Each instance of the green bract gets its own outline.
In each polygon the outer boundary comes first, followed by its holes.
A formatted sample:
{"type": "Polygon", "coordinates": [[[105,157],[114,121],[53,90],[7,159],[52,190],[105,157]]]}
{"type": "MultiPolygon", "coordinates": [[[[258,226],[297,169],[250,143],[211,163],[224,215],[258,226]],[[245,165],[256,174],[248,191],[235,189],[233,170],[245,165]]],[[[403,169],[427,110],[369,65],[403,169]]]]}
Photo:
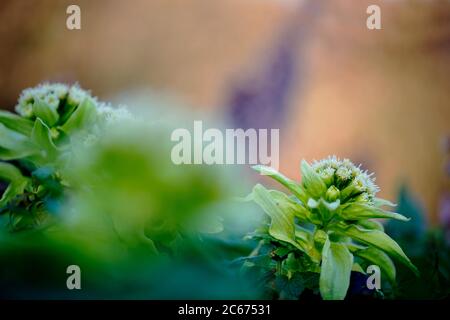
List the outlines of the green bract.
{"type": "Polygon", "coordinates": [[[302,183],[298,183],[267,167],[255,165],[254,169],[273,178],[287,188],[293,194],[289,196],[279,191],[269,190],[259,184],[254,187],[251,197],[265,212],[271,218],[268,229],[263,228],[256,233],[257,237],[268,240],[276,246],[274,254],[282,260],[280,269],[289,279],[297,271],[320,272],[319,287],[323,299],[344,299],[349,288],[351,271],[364,272],[360,265],[377,264],[392,284],[395,280],[395,267],[391,258],[405,265],[417,274],[417,270],[396,242],[385,233],[381,224],[373,218],[387,218],[408,221],[409,219],[397,213],[385,210],[383,206],[396,206],[390,202],[376,197],[379,190],[372,177],[347,159],[341,160],[334,156],[309,165],[305,160],[301,164],[302,183]],[[291,268],[294,257],[303,268],[291,268]]]}
{"type": "Polygon", "coordinates": [[[0,182],[6,187],[0,199],[0,214],[4,217],[9,215],[8,226],[13,230],[17,230],[37,226],[49,217],[46,213],[54,209],[66,187],[67,183],[61,173],[61,169],[67,166],[72,156],[72,145],[77,144],[86,144],[96,138],[105,124],[114,120],[118,114],[124,115],[126,111],[113,109],[99,102],[87,92],[76,86],[69,86],[57,83],[40,85],[23,91],[16,107],[17,114],[6,111],[0,111],[0,182]]]}

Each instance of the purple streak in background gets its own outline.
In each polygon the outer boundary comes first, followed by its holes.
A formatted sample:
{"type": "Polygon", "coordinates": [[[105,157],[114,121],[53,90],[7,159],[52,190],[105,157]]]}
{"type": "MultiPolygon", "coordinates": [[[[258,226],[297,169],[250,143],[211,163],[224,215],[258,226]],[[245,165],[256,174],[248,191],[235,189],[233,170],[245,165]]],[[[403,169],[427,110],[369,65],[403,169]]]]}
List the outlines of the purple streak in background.
{"type": "Polygon", "coordinates": [[[442,197],[440,202],[439,211],[439,221],[442,226],[444,230],[445,234],[446,243],[450,245],[450,193],[446,192],[442,197]]]}
{"type": "Polygon", "coordinates": [[[316,16],[319,11],[319,1],[308,1],[303,5],[299,6],[295,14],[271,49],[272,55],[264,66],[259,74],[233,85],[226,102],[234,126],[243,129],[253,128],[257,129],[264,128],[280,128],[284,120],[289,101],[291,90],[296,81],[300,84],[300,89],[305,79],[305,66],[303,50],[303,45],[307,39],[316,16]]]}
{"type": "MultiPolygon", "coordinates": [[[[450,137],[447,137],[444,141],[444,152],[448,155],[450,155],[450,137]]],[[[447,176],[447,178],[450,178],[450,160],[449,158],[445,164],[445,173],[447,176]]]]}
{"type": "MultiPolygon", "coordinates": [[[[442,196],[439,206],[439,222],[442,226],[444,230],[445,235],[446,243],[450,245],[450,193],[447,189],[442,196]]],[[[444,142],[444,152],[448,155],[450,152],[450,137],[447,137],[444,142]]],[[[450,177],[450,159],[447,159],[444,170],[445,170],[446,178],[449,179],[450,177]]]]}

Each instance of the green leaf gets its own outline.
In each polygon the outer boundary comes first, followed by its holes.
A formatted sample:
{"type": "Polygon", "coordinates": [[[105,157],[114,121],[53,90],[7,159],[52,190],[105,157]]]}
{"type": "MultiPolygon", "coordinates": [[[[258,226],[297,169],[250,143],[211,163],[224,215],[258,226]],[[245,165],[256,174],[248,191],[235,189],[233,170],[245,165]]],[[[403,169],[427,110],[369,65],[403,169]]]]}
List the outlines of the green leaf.
{"type": "Polygon", "coordinates": [[[321,178],[311,167],[304,159],[301,164],[302,182],[307,191],[313,198],[318,199],[325,194],[327,190],[327,186],[321,178]]]}
{"type": "Polygon", "coordinates": [[[328,235],[324,230],[320,229],[316,229],[313,235],[313,239],[316,246],[317,246],[321,251],[325,243],[328,238],[328,235]]]}
{"type": "Polygon", "coordinates": [[[69,119],[73,112],[77,107],[79,105],[75,104],[66,103],[62,106],[62,110],[60,110],[60,116],[59,123],[63,124],[69,119]]]}
{"type": "Polygon", "coordinates": [[[402,263],[408,267],[417,275],[419,274],[418,270],[412,263],[406,255],[401,248],[395,241],[382,231],[376,230],[367,230],[355,225],[345,226],[340,225],[336,225],[334,229],[337,233],[348,236],[360,242],[371,245],[385,252],[393,258],[397,260],[402,263]]]}
{"type": "Polygon", "coordinates": [[[379,221],[373,220],[359,220],[358,219],[357,224],[366,229],[373,229],[378,230],[384,232],[384,226],[379,221]]]}
{"type": "Polygon", "coordinates": [[[0,111],[0,122],[8,128],[13,130],[24,135],[29,136],[31,132],[33,126],[33,122],[30,120],[21,117],[15,114],[11,113],[7,111],[0,111]]]}
{"type": "Polygon", "coordinates": [[[31,136],[32,140],[40,150],[46,159],[47,158],[54,159],[57,153],[57,149],[52,140],[50,130],[46,124],[38,117],[35,121],[31,136]]]}
{"type": "Polygon", "coordinates": [[[66,133],[74,132],[75,131],[84,129],[95,121],[96,115],[96,107],[92,98],[86,97],[83,101],[71,115],[65,123],[60,128],[66,133]]]}
{"type": "Polygon", "coordinates": [[[347,220],[357,220],[375,218],[389,218],[404,221],[409,221],[409,219],[402,215],[397,213],[393,212],[386,211],[376,207],[365,204],[359,203],[352,203],[342,207],[341,217],[347,220]]]}
{"type": "Polygon", "coordinates": [[[362,268],[360,264],[356,263],[354,263],[352,267],[352,271],[358,272],[363,274],[367,274],[366,273],[362,268]]]}
{"type": "Polygon", "coordinates": [[[36,152],[35,148],[28,137],[15,131],[9,129],[4,125],[0,123],[0,160],[9,160],[22,158],[30,155],[36,152]]]}
{"type": "Polygon", "coordinates": [[[368,248],[368,246],[364,245],[357,244],[352,242],[345,242],[345,244],[350,251],[352,253],[357,252],[355,251],[362,250],[368,248]]]}
{"type": "Polygon", "coordinates": [[[12,182],[24,179],[24,178],[20,170],[10,163],[0,162],[0,179],[12,182]]]}
{"type": "Polygon", "coordinates": [[[355,252],[355,256],[356,255],[380,267],[380,269],[384,272],[391,283],[395,283],[396,273],[395,265],[392,261],[389,256],[382,251],[378,249],[373,247],[368,248],[363,250],[359,250],[355,252]]]}
{"type": "Polygon", "coordinates": [[[48,126],[52,126],[55,125],[59,118],[59,116],[57,110],[53,108],[44,101],[40,99],[37,99],[33,104],[33,112],[35,116],[42,119],[48,126]]]}
{"type": "Polygon", "coordinates": [[[321,257],[321,253],[316,247],[314,244],[314,238],[312,232],[301,227],[297,225],[295,225],[295,234],[296,240],[301,246],[303,251],[309,256],[310,260],[316,263],[320,263],[321,257]]]}
{"type": "Polygon", "coordinates": [[[284,212],[281,207],[273,198],[270,192],[266,188],[259,184],[257,184],[253,189],[253,200],[263,209],[265,213],[269,215],[271,219],[271,223],[269,229],[269,234],[274,238],[291,244],[303,251],[305,251],[295,239],[295,232],[294,215],[292,211],[288,210],[284,212]]]}
{"type": "Polygon", "coordinates": [[[286,247],[279,247],[274,250],[274,254],[275,254],[280,257],[284,257],[285,256],[290,252],[291,252],[291,249],[286,247]]]}
{"type": "Polygon", "coordinates": [[[322,250],[322,263],[319,284],[320,282],[320,291],[321,295],[324,300],[342,300],[345,298],[350,282],[350,277],[353,264],[353,256],[344,244],[331,242],[327,239],[322,250]]]}
{"type": "Polygon", "coordinates": [[[302,222],[308,222],[310,218],[311,212],[305,208],[304,208],[302,204],[295,201],[282,192],[275,190],[268,190],[272,198],[283,211],[284,212],[290,211],[295,217],[299,218],[302,222]]]}
{"type": "Polygon", "coordinates": [[[291,273],[296,271],[300,271],[300,264],[295,257],[294,253],[290,252],[292,253],[289,253],[287,259],[286,258],[283,262],[283,267],[284,267],[291,273]]]}
{"type": "Polygon", "coordinates": [[[202,220],[201,218],[200,221],[196,221],[194,224],[195,229],[194,230],[201,232],[199,233],[212,234],[219,233],[223,231],[224,229],[222,220],[219,216],[215,215],[209,215],[205,216],[202,216],[202,220]]]}
{"type": "Polygon", "coordinates": [[[270,167],[265,166],[261,165],[257,165],[252,167],[252,168],[260,173],[260,174],[269,176],[284,186],[289,190],[300,200],[305,204],[307,200],[307,196],[305,192],[302,188],[300,184],[288,178],[282,174],[270,167]]]}
{"type": "Polygon", "coordinates": [[[319,199],[317,208],[322,218],[322,221],[329,221],[333,216],[338,208],[340,204],[340,200],[339,199],[331,203],[321,198],[322,199],[319,199]]]}
{"type": "Polygon", "coordinates": [[[385,199],[375,197],[373,201],[374,201],[374,206],[379,207],[387,206],[390,207],[395,207],[398,205],[392,202],[385,199]]]}
{"type": "Polygon", "coordinates": [[[28,179],[24,177],[21,173],[19,169],[18,169],[13,165],[8,163],[0,162],[0,180],[10,182],[7,188],[0,199],[0,208],[4,207],[11,199],[18,195],[23,193],[24,190],[28,183],[28,179]]]}

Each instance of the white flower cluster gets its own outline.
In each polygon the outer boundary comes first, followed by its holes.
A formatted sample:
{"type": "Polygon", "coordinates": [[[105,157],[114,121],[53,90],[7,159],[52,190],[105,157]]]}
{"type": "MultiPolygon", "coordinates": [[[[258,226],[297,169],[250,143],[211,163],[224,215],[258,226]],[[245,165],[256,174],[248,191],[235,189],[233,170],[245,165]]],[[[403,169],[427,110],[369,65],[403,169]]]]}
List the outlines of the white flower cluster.
{"type": "Polygon", "coordinates": [[[83,140],[85,145],[92,145],[96,142],[106,126],[118,124],[127,120],[134,120],[132,114],[123,106],[116,108],[111,107],[111,105],[98,101],[97,98],[92,96],[89,91],[84,90],[76,84],[71,86],[59,83],[44,83],[32,88],[25,89],[20,96],[16,108],[17,113],[26,118],[33,119],[37,117],[34,111],[34,105],[39,102],[43,102],[44,108],[50,109],[57,119],[52,123],[46,123],[49,125],[53,138],[59,137],[59,130],[83,102],[87,97],[94,104],[96,112],[96,117],[95,121],[85,128],[80,127],[77,136],[83,140]]]}
{"type": "Polygon", "coordinates": [[[15,108],[17,113],[26,118],[31,118],[34,116],[33,111],[33,104],[38,100],[45,102],[48,106],[57,111],[60,106],[61,102],[67,103],[75,109],[86,97],[90,97],[95,103],[100,119],[104,119],[106,123],[115,123],[124,119],[131,119],[133,118],[130,112],[123,106],[117,108],[113,108],[108,104],[98,101],[96,97],[92,97],[89,92],[79,87],[77,84],[70,86],[60,83],[44,83],[34,87],[23,90],[19,98],[18,103],[15,108]]]}
{"type": "Polygon", "coordinates": [[[98,114],[101,118],[105,120],[106,124],[114,124],[124,120],[133,120],[134,118],[132,114],[130,113],[126,107],[122,105],[117,108],[113,108],[110,104],[103,103],[99,103],[97,108],[98,114]]]}
{"type": "Polygon", "coordinates": [[[317,161],[312,164],[312,168],[319,174],[328,187],[332,185],[342,191],[348,189],[351,196],[357,196],[359,201],[360,200],[368,202],[372,201],[379,189],[375,183],[375,179],[372,174],[362,170],[359,166],[354,165],[349,159],[345,159],[341,160],[335,156],[331,156],[327,158],[317,161]]]}
{"type": "Polygon", "coordinates": [[[60,101],[66,98],[69,89],[66,85],[57,83],[58,84],[51,84],[45,83],[34,87],[23,90],[19,98],[18,103],[15,108],[16,112],[22,116],[28,118],[33,118],[33,111],[32,106],[38,99],[44,102],[56,111],[59,105],[60,101]]]}

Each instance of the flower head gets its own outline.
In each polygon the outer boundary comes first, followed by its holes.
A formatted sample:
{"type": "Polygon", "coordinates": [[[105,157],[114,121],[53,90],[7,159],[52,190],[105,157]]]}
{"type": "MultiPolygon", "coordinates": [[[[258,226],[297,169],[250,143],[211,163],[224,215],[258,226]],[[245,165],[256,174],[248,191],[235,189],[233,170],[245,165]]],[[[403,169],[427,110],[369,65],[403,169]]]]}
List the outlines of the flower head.
{"type": "Polygon", "coordinates": [[[24,89],[19,98],[18,103],[15,108],[16,112],[22,116],[28,118],[33,118],[35,115],[33,109],[33,105],[38,101],[42,101],[46,103],[49,107],[55,111],[57,110],[60,104],[67,96],[69,90],[68,86],[60,83],[51,84],[45,83],[32,88],[24,89]]]}
{"type": "Polygon", "coordinates": [[[381,207],[395,207],[394,203],[374,197],[379,190],[372,175],[355,165],[348,159],[341,160],[334,156],[310,164],[304,159],[301,164],[301,183],[292,180],[270,168],[263,166],[255,166],[254,169],[274,179],[292,192],[291,196],[275,190],[269,190],[258,184],[254,188],[250,198],[260,205],[268,216],[267,228],[255,233],[255,237],[259,237],[263,243],[267,244],[282,259],[279,273],[291,277],[298,269],[305,258],[309,261],[304,271],[320,272],[319,287],[323,299],[344,299],[349,288],[350,278],[355,266],[355,256],[369,263],[380,260],[380,256],[386,262],[383,266],[383,271],[389,280],[394,283],[396,270],[391,257],[409,268],[418,276],[418,271],[396,242],[385,233],[382,225],[372,219],[394,219],[407,222],[409,219],[398,213],[386,210],[381,207]],[[291,252],[288,254],[279,254],[279,252],[291,252]]]}
{"type": "Polygon", "coordinates": [[[372,174],[362,170],[359,166],[354,165],[349,159],[345,159],[341,160],[335,156],[329,156],[331,157],[314,162],[311,166],[314,171],[319,174],[319,175],[328,187],[333,186],[342,192],[344,199],[342,200],[358,200],[358,201],[371,203],[379,189],[375,183],[375,179],[372,174]]]}

